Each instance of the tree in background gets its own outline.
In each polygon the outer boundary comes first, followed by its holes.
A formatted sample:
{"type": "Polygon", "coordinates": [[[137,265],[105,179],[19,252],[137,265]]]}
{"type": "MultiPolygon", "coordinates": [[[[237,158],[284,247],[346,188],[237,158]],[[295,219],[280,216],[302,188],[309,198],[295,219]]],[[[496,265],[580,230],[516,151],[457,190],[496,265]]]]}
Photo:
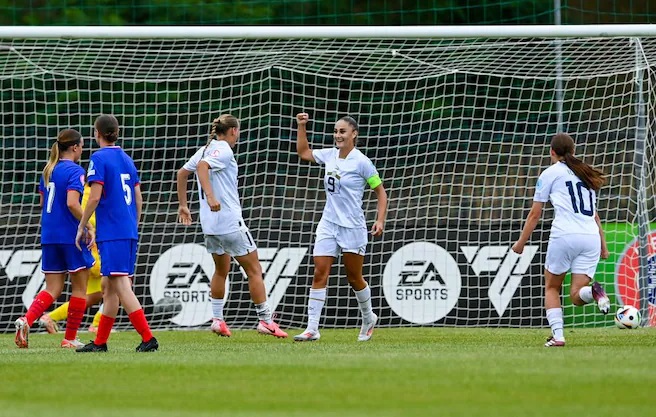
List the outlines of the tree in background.
{"type": "MultiPolygon", "coordinates": [[[[497,0],[255,0],[34,0],[27,2],[17,2],[13,0],[0,0],[0,24],[7,25],[228,25],[272,24],[297,25],[301,24],[324,25],[415,25],[419,24],[442,25],[487,24],[552,24],[554,20],[554,2],[549,0],[525,0],[519,1],[497,0]]],[[[624,23],[648,23],[656,18],[656,7],[645,1],[640,0],[562,0],[561,11],[563,24],[624,23]]]]}

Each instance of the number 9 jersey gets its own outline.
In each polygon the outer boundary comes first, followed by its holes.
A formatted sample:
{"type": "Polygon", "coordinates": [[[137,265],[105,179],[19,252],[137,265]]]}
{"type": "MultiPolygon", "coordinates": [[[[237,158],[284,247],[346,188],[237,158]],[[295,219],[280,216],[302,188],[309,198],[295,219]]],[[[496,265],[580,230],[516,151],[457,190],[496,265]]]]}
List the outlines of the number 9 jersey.
{"type": "Polygon", "coordinates": [[[128,239],[138,240],[137,223],[137,212],[134,189],[140,183],[136,167],[132,159],[118,146],[108,146],[98,150],[91,157],[86,179],[90,184],[95,182],[103,185],[103,192],[96,211],[96,238],[97,242],[128,239]]]}
{"type": "Polygon", "coordinates": [[[596,193],[577,177],[575,173],[563,162],[558,162],[547,169],[539,176],[533,201],[545,203],[550,200],[555,211],[550,234],[551,238],[574,234],[582,234],[599,235],[599,229],[595,220],[596,206],[596,193]]]}

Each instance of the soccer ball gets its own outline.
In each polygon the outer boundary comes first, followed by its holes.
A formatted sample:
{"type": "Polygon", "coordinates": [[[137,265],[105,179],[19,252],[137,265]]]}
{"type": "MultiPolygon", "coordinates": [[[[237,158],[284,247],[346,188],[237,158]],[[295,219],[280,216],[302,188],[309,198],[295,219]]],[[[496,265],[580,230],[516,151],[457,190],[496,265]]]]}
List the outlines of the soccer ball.
{"type": "Polygon", "coordinates": [[[616,324],[618,328],[623,329],[634,329],[639,327],[641,323],[641,314],[639,310],[632,306],[626,305],[618,310],[616,314],[614,319],[616,324]]]}

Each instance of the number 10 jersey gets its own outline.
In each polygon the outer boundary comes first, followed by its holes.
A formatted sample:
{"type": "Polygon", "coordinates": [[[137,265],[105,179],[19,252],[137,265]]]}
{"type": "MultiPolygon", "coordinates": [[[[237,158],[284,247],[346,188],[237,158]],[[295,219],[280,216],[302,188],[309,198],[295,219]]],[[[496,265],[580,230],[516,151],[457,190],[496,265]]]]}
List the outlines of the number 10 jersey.
{"type": "Polygon", "coordinates": [[[594,190],[589,188],[564,162],[558,162],[547,169],[539,176],[534,197],[534,201],[545,203],[550,200],[554,208],[554,217],[551,229],[550,238],[573,234],[599,234],[599,229],[595,220],[596,206],[596,194],[594,190]]]}

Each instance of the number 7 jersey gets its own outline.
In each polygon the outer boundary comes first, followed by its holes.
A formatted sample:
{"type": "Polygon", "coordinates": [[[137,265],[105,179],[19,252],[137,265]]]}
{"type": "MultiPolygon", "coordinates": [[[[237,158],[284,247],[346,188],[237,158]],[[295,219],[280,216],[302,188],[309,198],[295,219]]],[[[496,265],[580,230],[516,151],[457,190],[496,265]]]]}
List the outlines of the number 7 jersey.
{"type": "Polygon", "coordinates": [[[137,224],[137,212],[134,189],[140,183],[136,167],[132,159],[118,146],[107,146],[97,151],[91,156],[87,174],[88,183],[99,183],[103,185],[103,192],[98,206],[96,210],[96,226],[97,236],[96,240],[100,242],[113,240],[138,239],[137,224]]]}
{"type": "Polygon", "coordinates": [[[550,200],[554,208],[554,217],[551,229],[550,237],[557,237],[572,234],[598,234],[599,230],[595,220],[596,206],[596,193],[577,177],[575,173],[563,162],[558,162],[547,169],[539,176],[536,186],[534,201],[545,203],[550,200]]]}

